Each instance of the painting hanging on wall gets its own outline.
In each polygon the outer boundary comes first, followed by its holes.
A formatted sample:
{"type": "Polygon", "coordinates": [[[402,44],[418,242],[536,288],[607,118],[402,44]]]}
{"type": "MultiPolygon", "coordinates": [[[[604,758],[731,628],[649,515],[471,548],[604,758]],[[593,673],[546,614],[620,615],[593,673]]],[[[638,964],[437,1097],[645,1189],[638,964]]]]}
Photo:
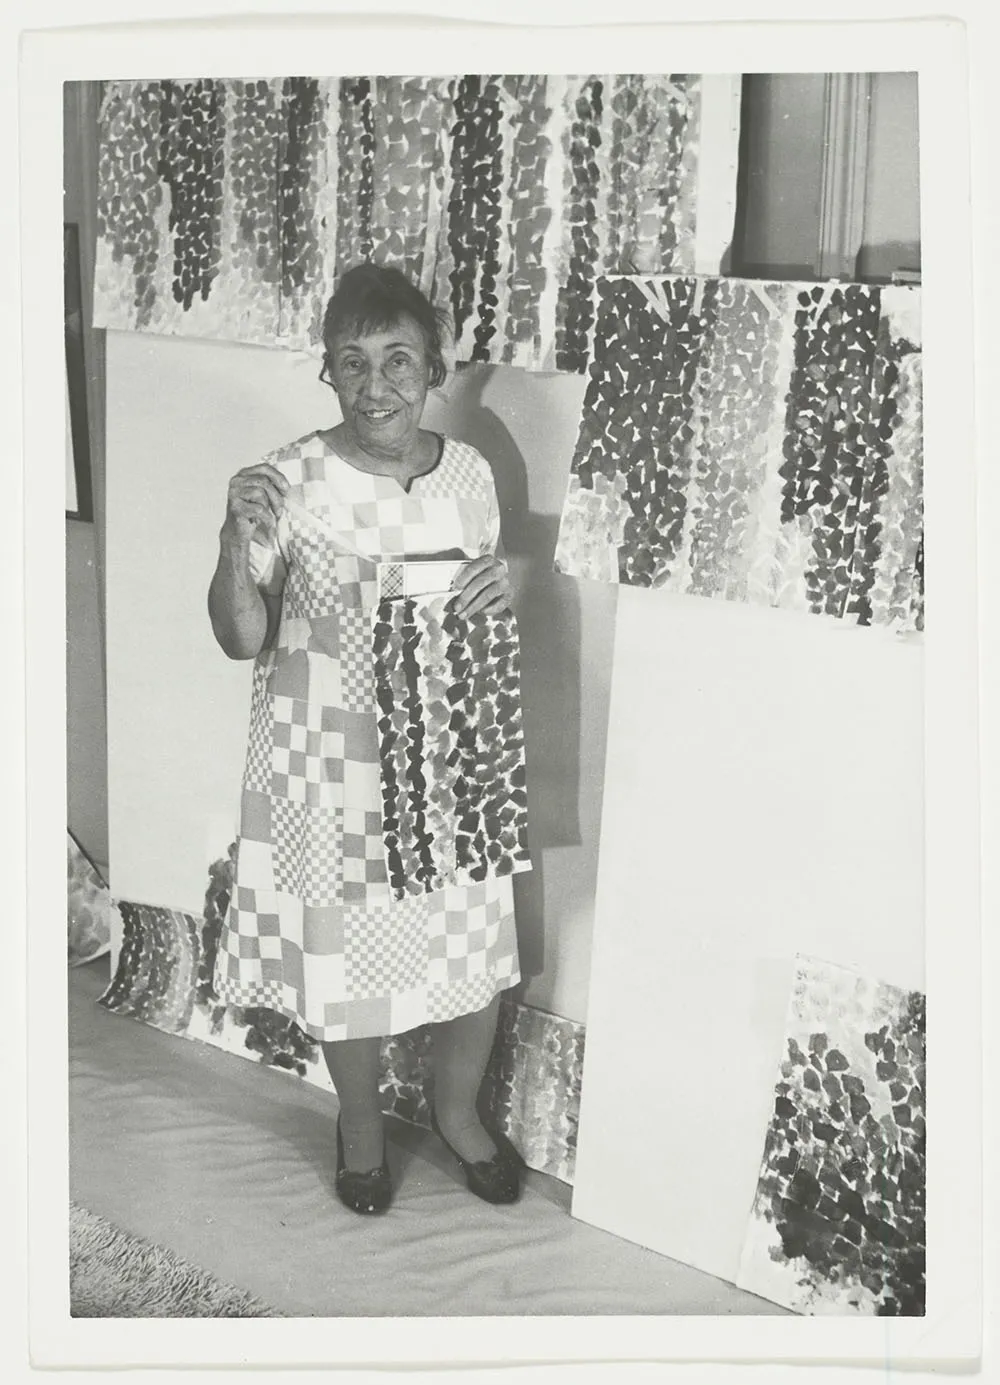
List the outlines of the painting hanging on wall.
{"type": "Polygon", "coordinates": [[[737,1279],[739,1286],[804,1314],[922,1315],[925,1310],[925,997],[862,976],[847,968],[810,958],[799,958],[786,1025],[785,1047],[755,1196],[737,1279]]]}
{"type": "MultiPolygon", "coordinates": [[[[220,1000],[212,987],[220,936],[232,892],[236,844],[224,858],[211,865],[203,916],[123,901],[115,905],[121,916],[120,946],[112,951],[112,978],[99,1003],[114,1014],[140,1021],[179,1037],[204,1042],[223,1051],[282,1070],[332,1094],[334,1090],[318,1043],[289,1018],[265,1008],[229,1005],[220,1000]]],[[[530,1167],[571,1183],[574,1172],[584,1044],[584,1025],[517,1003],[508,992],[502,999],[497,1034],[486,1076],[484,1096],[497,1124],[530,1167]]],[[[428,1128],[434,1096],[431,1029],[424,1026],[382,1041],[380,1087],[383,1111],[428,1128]]]]}
{"type": "Polygon", "coordinates": [[[579,577],[826,614],[862,625],[882,624],[904,632],[923,627],[923,527],[920,297],[916,286],[784,283],[689,276],[632,277],[601,280],[594,352],[555,556],[556,571],[579,577]]]}
{"type": "Polygon", "coordinates": [[[716,270],[733,230],[740,83],[737,77],[666,75],[363,77],[108,83],[101,111],[95,320],[98,326],[312,349],[320,339],[322,313],[339,273],[362,260],[392,263],[417,283],[450,320],[456,358],[578,373],[585,369],[592,345],[598,276],[605,273],[716,270]]]}

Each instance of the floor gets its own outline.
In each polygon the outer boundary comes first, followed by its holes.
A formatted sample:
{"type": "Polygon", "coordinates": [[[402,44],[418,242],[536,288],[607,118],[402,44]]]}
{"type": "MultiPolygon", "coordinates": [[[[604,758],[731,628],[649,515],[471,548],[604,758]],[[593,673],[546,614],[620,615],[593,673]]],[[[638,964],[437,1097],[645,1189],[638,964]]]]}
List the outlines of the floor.
{"type": "Polygon", "coordinates": [[[394,1206],[384,1218],[362,1219],[340,1205],[333,1190],[335,1101],[326,1094],[281,1073],[107,1012],[95,1003],[108,982],[107,958],[70,971],[70,1182],[72,1199],[132,1234],[166,1247],[210,1273],[261,1298],[281,1314],[306,1317],[613,1314],[779,1315],[784,1311],[722,1281],[576,1221],[569,1215],[571,1189],[546,1175],[529,1172],[522,1200],[511,1207],[492,1207],[469,1195],[451,1158],[431,1133],[390,1119],[389,1160],[397,1190],[394,1206]]]}

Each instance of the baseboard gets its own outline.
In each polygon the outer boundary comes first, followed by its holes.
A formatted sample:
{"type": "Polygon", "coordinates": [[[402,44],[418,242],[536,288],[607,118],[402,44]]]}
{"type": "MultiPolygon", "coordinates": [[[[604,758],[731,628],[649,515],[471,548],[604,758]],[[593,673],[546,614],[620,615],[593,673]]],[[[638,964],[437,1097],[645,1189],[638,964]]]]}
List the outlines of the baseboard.
{"type": "MultiPolygon", "coordinates": [[[[334,1091],[319,1046],[293,1022],[273,1012],[223,1005],[212,990],[215,954],[231,888],[232,859],[217,861],[211,868],[203,917],[129,901],[116,901],[123,929],[111,980],[99,1003],[116,1014],[129,1016],[158,1028],[276,1068],[328,1091],[334,1091]]],[[[516,1002],[508,992],[502,999],[498,1029],[482,1097],[497,1124],[529,1166],[571,1184],[573,1180],[585,1036],[583,1025],[516,1002]]],[[[382,1052],[382,1103],[385,1111],[417,1125],[429,1126],[433,1082],[432,1041],[427,1027],[387,1039],[382,1052]]]]}

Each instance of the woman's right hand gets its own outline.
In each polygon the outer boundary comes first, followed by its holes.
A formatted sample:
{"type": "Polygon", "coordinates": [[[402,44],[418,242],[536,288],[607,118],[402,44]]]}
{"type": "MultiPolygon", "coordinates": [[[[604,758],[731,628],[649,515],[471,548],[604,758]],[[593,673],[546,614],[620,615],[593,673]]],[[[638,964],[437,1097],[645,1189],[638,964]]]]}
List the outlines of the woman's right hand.
{"type": "Polygon", "coordinates": [[[268,540],[273,541],[289,484],[285,477],[271,464],[260,463],[240,470],[229,482],[226,517],[221,534],[241,546],[248,544],[258,530],[263,530],[268,540]]]}

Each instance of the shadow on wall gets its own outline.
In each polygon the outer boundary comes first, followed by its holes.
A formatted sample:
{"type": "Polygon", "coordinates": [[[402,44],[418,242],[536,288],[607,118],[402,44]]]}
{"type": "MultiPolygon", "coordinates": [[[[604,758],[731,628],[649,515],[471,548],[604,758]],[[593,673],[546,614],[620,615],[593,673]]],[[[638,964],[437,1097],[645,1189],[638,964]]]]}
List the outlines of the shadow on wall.
{"type": "Polygon", "coordinates": [[[484,454],[492,469],[501,510],[503,541],[515,586],[522,658],[522,687],[529,797],[529,839],[534,869],[514,879],[522,973],[526,981],[544,970],[544,909],[545,853],[551,848],[580,845],[581,617],[578,583],[560,577],[552,570],[559,515],[531,510],[527,463],[510,430],[482,398],[497,367],[471,365],[457,370],[448,404],[462,418],[461,437],[484,454]]]}

